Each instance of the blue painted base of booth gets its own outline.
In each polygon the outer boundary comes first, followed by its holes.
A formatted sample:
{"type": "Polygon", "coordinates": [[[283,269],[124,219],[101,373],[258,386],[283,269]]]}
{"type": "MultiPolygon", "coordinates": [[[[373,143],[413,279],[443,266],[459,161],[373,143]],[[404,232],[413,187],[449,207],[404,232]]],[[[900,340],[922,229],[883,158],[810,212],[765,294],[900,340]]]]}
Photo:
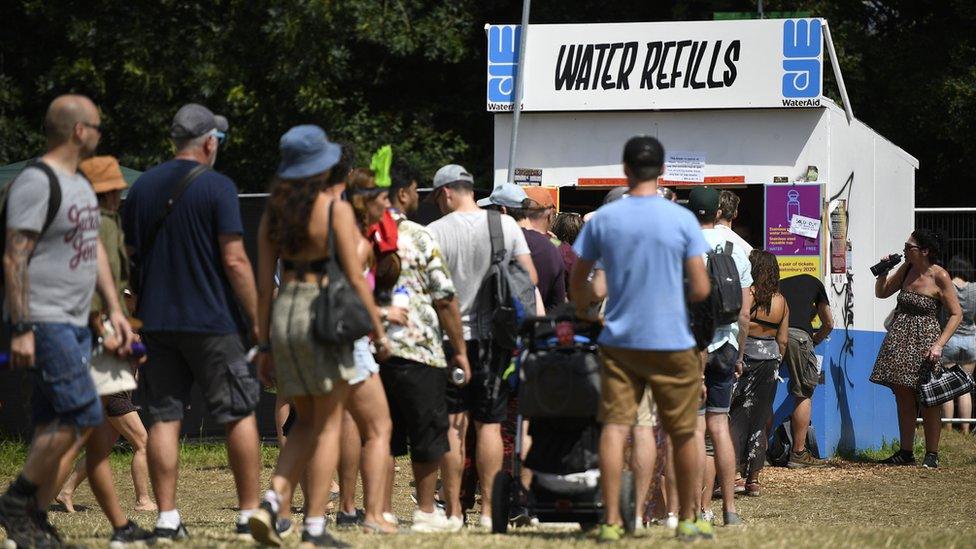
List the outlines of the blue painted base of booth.
{"type": "MultiPolygon", "coordinates": [[[[813,397],[813,422],[822,458],[839,454],[851,454],[859,450],[876,448],[899,437],[894,396],[889,388],[872,383],[869,379],[878,351],[885,336],[885,332],[834,330],[829,339],[817,347],[816,353],[823,356],[824,384],[818,386],[813,397]]],[[[790,417],[794,407],[793,397],[789,395],[787,383],[779,383],[774,404],[774,427],[790,417]]],[[[786,380],[789,375],[787,369],[782,366],[780,375],[786,380]]]]}

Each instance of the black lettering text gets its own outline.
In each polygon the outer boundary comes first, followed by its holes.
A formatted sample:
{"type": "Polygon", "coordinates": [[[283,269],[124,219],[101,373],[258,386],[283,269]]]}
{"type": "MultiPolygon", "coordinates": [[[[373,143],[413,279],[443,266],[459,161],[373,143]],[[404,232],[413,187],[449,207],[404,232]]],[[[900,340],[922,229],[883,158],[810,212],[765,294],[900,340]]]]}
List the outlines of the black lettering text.
{"type": "Polygon", "coordinates": [[[622,43],[613,43],[610,47],[602,73],[600,84],[603,89],[612,89],[616,87],[616,84],[612,81],[611,68],[616,51],[623,48],[624,44],[622,43]]]}
{"type": "Polygon", "coordinates": [[[665,71],[665,67],[667,63],[668,51],[675,46],[676,42],[674,41],[669,41],[664,43],[664,48],[662,52],[661,59],[658,69],[656,82],[659,89],[666,89],[672,87],[672,83],[668,83],[666,80],[667,73],[665,71]]]}
{"type": "Polygon", "coordinates": [[[640,89],[654,89],[653,75],[660,63],[660,59],[662,48],[662,42],[657,41],[646,44],[648,49],[645,59],[640,85],[640,89]]]}
{"type": "Polygon", "coordinates": [[[629,89],[629,77],[635,66],[638,48],[638,42],[629,42],[624,44],[617,78],[616,89],[629,89]]]}
{"type": "Polygon", "coordinates": [[[693,40],[684,40],[677,43],[676,48],[675,57],[670,75],[671,83],[671,87],[678,87],[678,80],[683,74],[679,68],[681,65],[681,58],[682,50],[693,44],[693,40]]]}
{"type": "Polygon", "coordinates": [[[709,66],[707,77],[707,82],[708,88],[719,88],[723,87],[723,82],[715,80],[713,78],[714,71],[718,62],[719,55],[723,41],[717,40],[711,58],[711,62],[709,66]]]}
{"type": "Polygon", "coordinates": [[[590,79],[592,67],[593,45],[586,45],[585,48],[580,47],[583,51],[582,57],[577,74],[576,84],[574,89],[578,90],[582,89],[583,90],[589,89],[588,86],[590,79]]]}
{"type": "Polygon", "coordinates": [[[737,69],[735,63],[739,60],[740,54],[740,40],[733,40],[725,54],[725,62],[727,69],[723,75],[723,81],[726,87],[732,86],[737,76],[737,69]]]}

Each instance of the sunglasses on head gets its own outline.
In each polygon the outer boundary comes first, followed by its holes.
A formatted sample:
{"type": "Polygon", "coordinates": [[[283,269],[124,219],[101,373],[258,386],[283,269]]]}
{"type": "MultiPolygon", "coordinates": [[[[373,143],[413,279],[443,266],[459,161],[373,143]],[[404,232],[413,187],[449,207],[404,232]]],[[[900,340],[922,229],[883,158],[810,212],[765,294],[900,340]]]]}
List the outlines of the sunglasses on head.
{"type": "Polygon", "coordinates": [[[222,145],[226,140],[226,133],[215,129],[211,131],[211,134],[215,136],[218,142],[218,145],[222,145]]]}

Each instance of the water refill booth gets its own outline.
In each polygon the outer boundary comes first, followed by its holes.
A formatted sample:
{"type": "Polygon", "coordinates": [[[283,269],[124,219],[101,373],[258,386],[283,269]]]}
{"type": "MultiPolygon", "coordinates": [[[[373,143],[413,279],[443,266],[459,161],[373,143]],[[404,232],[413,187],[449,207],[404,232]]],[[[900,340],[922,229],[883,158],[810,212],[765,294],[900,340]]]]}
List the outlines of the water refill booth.
{"type": "MultiPolygon", "coordinates": [[[[823,374],[813,402],[813,421],[822,455],[874,447],[898,438],[895,403],[890,390],[867,381],[884,335],[883,320],[894,306],[894,297],[884,301],[874,298],[874,279],[868,268],[882,256],[900,250],[913,228],[914,182],[918,161],[854,117],[833,50],[828,24],[824,19],[767,20],[605,24],[530,25],[525,41],[524,82],[513,178],[517,183],[547,187],[562,210],[587,211],[598,206],[609,188],[625,184],[621,163],[622,146],[631,135],[647,134],[659,137],[667,151],[665,182],[685,198],[690,187],[706,184],[732,189],[742,200],[735,229],[754,245],[777,254],[783,278],[805,273],[822,279],[830,297],[835,323],[833,334],[817,348],[823,374]],[[843,109],[823,94],[823,74],[832,67],[844,104],[843,109]]],[[[486,26],[488,42],[487,108],[494,115],[494,183],[507,180],[520,32],[518,25],[486,26]]],[[[781,382],[774,407],[777,425],[792,411],[792,399],[781,382]]]]}

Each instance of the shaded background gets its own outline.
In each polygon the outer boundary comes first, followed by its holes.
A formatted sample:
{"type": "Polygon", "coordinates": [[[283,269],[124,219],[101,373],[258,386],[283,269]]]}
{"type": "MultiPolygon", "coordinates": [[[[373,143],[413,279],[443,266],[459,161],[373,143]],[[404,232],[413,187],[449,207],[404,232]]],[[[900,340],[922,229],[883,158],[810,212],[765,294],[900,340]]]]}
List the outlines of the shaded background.
{"type": "MultiPolygon", "coordinates": [[[[167,135],[172,115],[186,101],[202,102],[231,120],[230,144],[221,151],[218,167],[236,180],[243,191],[263,191],[277,163],[277,138],[293,123],[320,123],[334,139],[356,145],[365,163],[369,152],[386,142],[429,177],[444,162],[459,162],[473,171],[482,185],[488,185],[492,154],[491,115],[485,111],[485,23],[518,23],[522,2],[497,0],[289,0],[220,0],[203,4],[172,0],[36,0],[16,2],[0,2],[0,165],[24,159],[42,151],[41,122],[47,103],[58,94],[73,91],[89,95],[104,109],[104,133],[100,153],[119,156],[123,164],[143,171],[173,153],[167,135]]],[[[968,190],[968,161],[976,150],[976,19],[972,2],[960,0],[924,1],[764,1],[766,11],[800,10],[829,19],[856,116],[919,159],[917,205],[974,205],[976,200],[968,190]]],[[[533,23],[709,20],[717,12],[756,11],[755,1],[688,0],[683,2],[535,0],[533,23]]],[[[830,71],[826,73],[825,91],[838,100],[830,71]]]]}

